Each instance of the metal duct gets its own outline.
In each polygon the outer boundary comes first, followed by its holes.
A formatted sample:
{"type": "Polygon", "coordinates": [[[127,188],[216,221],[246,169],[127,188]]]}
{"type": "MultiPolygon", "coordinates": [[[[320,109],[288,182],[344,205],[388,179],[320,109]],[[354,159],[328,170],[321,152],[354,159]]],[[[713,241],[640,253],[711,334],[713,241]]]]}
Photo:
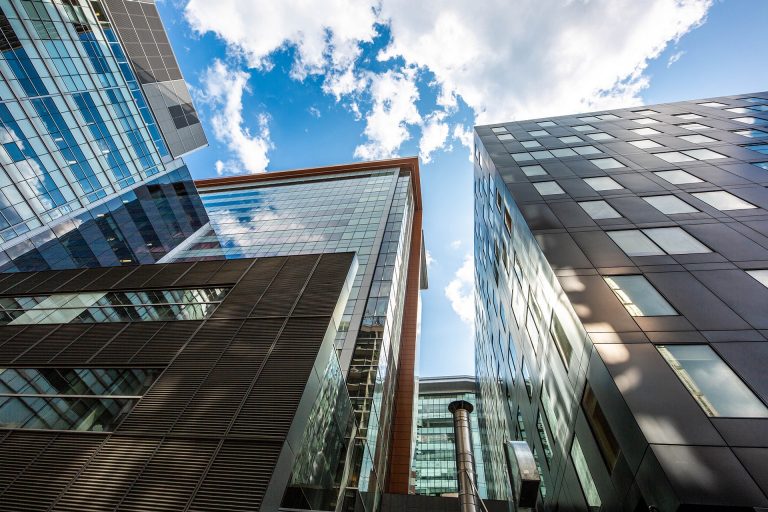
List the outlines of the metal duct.
{"type": "Polygon", "coordinates": [[[450,402],[448,407],[454,419],[455,449],[459,492],[458,496],[461,512],[480,512],[480,499],[478,495],[476,481],[475,462],[472,449],[471,429],[469,416],[473,410],[473,404],[462,400],[450,402]]]}

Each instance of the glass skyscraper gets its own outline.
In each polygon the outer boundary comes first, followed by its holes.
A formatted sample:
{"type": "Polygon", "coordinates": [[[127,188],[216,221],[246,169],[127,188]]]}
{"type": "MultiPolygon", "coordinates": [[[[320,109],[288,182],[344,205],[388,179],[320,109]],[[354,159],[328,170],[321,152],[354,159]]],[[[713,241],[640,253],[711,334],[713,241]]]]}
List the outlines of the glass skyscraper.
{"type": "Polygon", "coordinates": [[[180,155],[207,144],[153,1],[29,0],[1,0],[0,5],[0,185],[0,271],[154,263],[205,223],[206,217],[180,155]]]}
{"type": "MultiPolygon", "coordinates": [[[[476,389],[474,377],[456,377],[439,377],[419,378],[416,420],[416,435],[413,462],[414,483],[413,492],[417,494],[436,496],[457,496],[458,489],[453,416],[447,408],[452,401],[462,400],[476,405],[476,389]]],[[[478,492],[482,499],[487,499],[487,495],[480,433],[476,414],[471,414],[470,417],[478,492]]]]}
{"type": "Polygon", "coordinates": [[[768,389],[764,371],[768,350],[768,93],[758,93],[480,126],[475,128],[475,183],[476,367],[480,393],[478,401],[489,496],[504,499],[510,497],[504,448],[507,439],[527,440],[543,475],[538,510],[750,510],[768,506],[768,389]]]}

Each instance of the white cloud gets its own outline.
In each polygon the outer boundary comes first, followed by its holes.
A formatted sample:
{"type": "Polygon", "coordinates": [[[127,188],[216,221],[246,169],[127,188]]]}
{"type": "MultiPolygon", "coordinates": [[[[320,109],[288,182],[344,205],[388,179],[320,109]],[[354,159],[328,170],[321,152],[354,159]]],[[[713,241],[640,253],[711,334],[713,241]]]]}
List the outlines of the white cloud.
{"type": "Polygon", "coordinates": [[[319,109],[314,106],[310,106],[308,109],[309,114],[313,116],[314,117],[319,118],[321,117],[321,113],[319,109]]]}
{"type": "Polygon", "coordinates": [[[230,68],[220,60],[216,59],[212,65],[205,70],[201,79],[203,88],[199,93],[200,99],[210,107],[213,113],[210,121],[214,136],[231,150],[238,160],[216,161],[217,174],[236,174],[244,172],[255,173],[264,172],[269,162],[268,152],[272,147],[270,139],[268,123],[269,119],[265,113],[257,116],[258,133],[252,134],[243,117],[243,94],[248,91],[248,72],[230,68]]]}
{"type": "Polygon", "coordinates": [[[425,251],[425,256],[426,262],[428,269],[435,263],[435,260],[431,253],[427,248],[425,251]]]}
{"type": "Polygon", "coordinates": [[[674,63],[676,63],[686,52],[682,50],[676,52],[671,55],[670,56],[667,63],[667,68],[671,67],[674,63]]]}
{"type": "Polygon", "coordinates": [[[419,144],[419,155],[424,164],[431,162],[431,156],[434,152],[445,148],[449,133],[449,125],[444,120],[446,116],[446,112],[442,111],[436,111],[426,117],[422,127],[422,135],[419,144]]]}
{"type": "Polygon", "coordinates": [[[389,158],[395,156],[403,142],[410,139],[409,125],[419,124],[422,120],[416,107],[415,103],[419,98],[419,92],[415,82],[416,68],[404,68],[398,71],[389,70],[380,74],[370,75],[370,90],[372,98],[372,108],[365,117],[366,125],[363,133],[369,141],[355,147],[355,156],[365,159],[376,159],[389,158]]]}
{"type": "Polygon", "coordinates": [[[418,2],[407,0],[384,0],[380,16],[389,24],[393,41],[379,56],[380,61],[400,57],[408,64],[427,68],[434,73],[443,90],[442,97],[460,96],[474,111],[480,123],[592,110],[640,103],[639,93],[649,83],[642,74],[649,60],[658,56],[670,41],[676,41],[685,33],[702,22],[711,0],[548,0],[518,0],[512,8],[507,0],[489,0],[480,4],[455,0],[425,0],[418,2]]]}
{"type": "Polygon", "coordinates": [[[450,243],[450,248],[456,250],[460,248],[463,242],[459,239],[455,240],[450,243]]]}
{"type": "Polygon", "coordinates": [[[474,267],[472,255],[467,254],[462,265],[456,272],[454,277],[444,289],[445,296],[450,301],[452,308],[462,321],[470,326],[474,326],[474,267]]]}

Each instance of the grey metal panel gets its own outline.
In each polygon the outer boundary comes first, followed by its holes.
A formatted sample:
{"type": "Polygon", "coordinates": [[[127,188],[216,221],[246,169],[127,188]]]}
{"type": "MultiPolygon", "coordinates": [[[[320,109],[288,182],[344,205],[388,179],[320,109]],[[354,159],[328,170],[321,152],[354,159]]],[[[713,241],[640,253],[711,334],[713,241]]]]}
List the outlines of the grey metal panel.
{"type": "Polygon", "coordinates": [[[185,82],[180,79],[160,82],[143,84],[142,87],[150,107],[157,121],[164,138],[172,155],[178,157],[208,144],[197,114],[193,107],[192,100],[185,82]]]}

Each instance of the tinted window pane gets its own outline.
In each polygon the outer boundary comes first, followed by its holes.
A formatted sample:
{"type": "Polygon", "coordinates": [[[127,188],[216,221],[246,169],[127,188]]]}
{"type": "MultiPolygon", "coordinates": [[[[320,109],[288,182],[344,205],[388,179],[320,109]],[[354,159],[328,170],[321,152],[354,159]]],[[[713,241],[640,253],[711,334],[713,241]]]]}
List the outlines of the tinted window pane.
{"type": "Polygon", "coordinates": [[[755,206],[725,191],[715,191],[711,192],[692,193],[693,196],[720,210],[730,210],[749,209],[756,208],[755,206]]]}
{"type": "Polygon", "coordinates": [[[620,231],[609,231],[607,233],[620,248],[629,256],[642,256],[665,255],[664,251],[655,244],[645,235],[639,230],[622,230],[620,231]]]}
{"type": "Polygon", "coordinates": [[[602,503],[587,463],[577,438],[574,437],[571,452],[571,456],[577,475],[580,484],[590,510],[599,510],[602,503]]]}
{"type": "Polygon", "coordinates": [[[672,316],[678,314],[647,280],[643,275],[626,275],[624,276],[613,276],[604,278],[607,283],[617,296],[630,314],[633,316],[672,316]]]}
{"type": "Polygon", "coordinates": [[[542,182],[534,183],[534,186],[538,192],[542,195],[548,195],[563,194],[564,192],[560,186],[556,182],[552,181],[542,182]]]}
{"type": "Polygon", "coordinates": [[[601,219],[619,218],[622,216],[605,201],[587,201],[578,203],[592,219],[596,220],[601,219]]]}
{"type": "Polygon", "coordinates": [[[660,171],[653,173],[672,184],[700,183],[704,181],[703,180],[685,171],[679,170],[673,170],[671,171],[660,171]]]}
{"type": "Polygon", "coordinates": [[[670,227],[668,228],[656,228],[644,229],[643,232],[665,251],[669,254],[684,254],[707,253],[712,251],[702,244],[692,236],[681,228],[677,227],[670,227]]]}
{"type": "Polygon", "coordinates": [[[694,213],[699,211],[687,203],[675,196],[670,195],[666,196],[659,196],[643,197],[644,200],[664,214],[694,213]]]}

